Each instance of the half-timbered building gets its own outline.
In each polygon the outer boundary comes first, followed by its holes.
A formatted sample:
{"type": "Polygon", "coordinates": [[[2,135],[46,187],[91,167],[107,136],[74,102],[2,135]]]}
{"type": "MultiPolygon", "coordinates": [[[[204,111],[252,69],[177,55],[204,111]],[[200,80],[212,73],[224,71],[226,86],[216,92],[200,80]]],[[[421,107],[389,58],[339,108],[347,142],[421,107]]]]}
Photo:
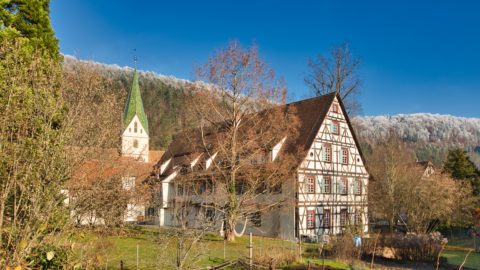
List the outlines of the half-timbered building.
{"type": "MultiPolygon", "coordinates": [[[[283,238],[292,240],[306,237],[318,241],[322,236],[340,234],[349,228],[354,228],[358,232],[368,232],[367,213],[367,190],[369,177],[359,145],[342,100],[338,94],[333,93],[284,105],[294,107],[299,122],[298,133],[295,137],[282,139],[269,154],[270,161],[286,152],[302,153],[292,164],[293,176],[282,183],[281,194],[291,202],[266,213],[257,213],[244,231],[259,235],[283,238]]],[[[171,203],[174,199],[175,178],[182,173],[181,169],[199,166],[207,171],[216,157],[201,158],[201,153],[196,157],[192,157],[192,152],[185,149],[184,142],[175,138],[156,166],[156,172],[160,185],[160,198],[158,223],[164,226],[173,225],[171,203]]]]}

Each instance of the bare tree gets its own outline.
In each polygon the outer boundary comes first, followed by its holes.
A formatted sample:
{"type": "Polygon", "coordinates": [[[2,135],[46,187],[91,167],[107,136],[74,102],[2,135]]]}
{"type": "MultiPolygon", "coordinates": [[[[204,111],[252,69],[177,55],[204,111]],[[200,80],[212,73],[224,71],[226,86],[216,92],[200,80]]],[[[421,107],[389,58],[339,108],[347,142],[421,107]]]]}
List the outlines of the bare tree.
{"type": "Polygon", "coordinates": [[[471,195],[471,187],[467,184],[456,181],[447,174],[436,173],[428,177],[426,177],[404,186],[403,197],[402,201],[405,215],[405,221],[401,216],[400,220],[405,223],[409,231],[419,233],[428,233],[434,231],[442,222],[449,221],[450,224],[460,224],[463,220],[467,219],[471,220],[471,214],[473,209],[474,201],[471,195]]]}
{"type": "Polygon", "coordinates": [[[391,232],[402,212],[402,201],[400,197],[403,191],[403,185],[410,182],[413,183],[421,178],[422,173],[419,167],[414,166],[414,153],[410,151],[402,141],[397,137],[395,133],[391,132],[388,138],[376,145],[368,161],[369,168],[372,178],[369,184],[369,205],[370,215],[376,219],[383,219],[389,221],[391,232]]]}
{"type": "Polygon", "coordinates": [[[75,65],[67,65],[64,70],[64,78],[62,87],[62,91],[68,110],[68,118],[69,124],[72,128],[72,148],[70,154],[74,160],[75,166],[79,166],[88,160],[96,159],[109,161],[115,157],[110,150],[119,150],[119,140],[122,127],[121,117],[124,104],[126,98],[125,89],[120,89],[103,73],[87,63],[80,62],[75,65]]]}
{"type": "Polygon", "coordinates": [[[375,145],[368,161],[370,172],[372,176],[369,187],[369,205],[370,215],[377,220],[385,220],[389,222],[391,232],[396,224],[404,225],[409,232],[424,233],[432,232],[442,221],[451,220],[454,215],[457,219],[461,214],[466,215],[472,210],[473,201],[468,193],[470,188],[454,181],[446,175],[438,173],[428,176],[424,176],[424,168],[416,163],[414,152],[407,147],[406,143],[402,142],[394,132],[390,132],[389,137],[375,145]]]}
{"type": "Polygon", "coordinates": [[[149,174],[151,168],[147,165],[137,164],[131,160],[122,158],[119,153],[119,139],[122,128],[121,116],[125,97],[119,90],[109,78],[103,73],[87,63],[80,62],[75,65],[70,65],[65,68],[64,73],[63,93],[68,107],[68,117],[69,123],[73,128],[72,132],[73,140],[69,153],[74,168],[72,177],[68,184],[70,199],[69,205],[73,220],[79,223],[94,225],[103,224],[109,227],[123,225],[125,214],[128,210],[128,206],[132,207],[137,203],[144,202],[147,197],[147,185],[142,182],[142,177],[129,177],[129,175],[149,174]]]}
{"type": "Polygon", "coordinates": [[[170,228],[160,228],[158,241],[160,248],[160,257],[164,267],[179,269],[188,269],[196,264],[203,254],[205,255],[207,248],[203,238],[207,233],[215,229],[221,221],[218,211],[216,211],[207,204],[208,197],[213,195],[212,190],[205,191],[203,184],[194,174],[183,174],[176,179],[174,191],[175,195],[175,199],[171,202],[173,211],[172,216],[174,227],[170,228]],[[173,257],[172,250],[176,251],[173,257]]]}
{"type": "Polygon", "coordinates": [[[342,44],[332,48],[329,55],[318,55],[317,58],[309,60],[308,65],[309,70],[304,80],[306,84],[311,90],[315,96],[324,95],[333,92],[339,92],[349,114],[356,114],[362,109],[358,99],[360,92],[360,79],[357,73],[360,63],[360,59],[352,55],[347,43],[342,44]]]}
{"type": "Polygon", "coordinates": [[[280,148],[296,138],[298,122],[294,110],[286,106],[278,106],[285,102],[286,89],[275,79],[273,71],[259,58],[256,46],[244,50],[237,42],[231,42],[226,49],[220,50],[204,65],[197,69],[198,78],[213,85],[211,91],[192,87],[187,103],[188,112],[186,118],[199,128],[194,130],[188,130],[183,133],[183,143],[190,144],[192,160],[197,155],[212,161],[209,175],[205,177],[205,170],[192,170],[191,174],[212,184],[215,194],[209,202],[211,207],[222,213],[225,223],[225,238],[233,241],[237,233],[235,229],[238,221],[245,221],[254,213],[267,211],[281,204],[288,190],[281,193],[281,187],[291,176],[291,160],[297,156],[283,148],[279,157],[272,156],[272,149],[276,146],[280,148]]]}

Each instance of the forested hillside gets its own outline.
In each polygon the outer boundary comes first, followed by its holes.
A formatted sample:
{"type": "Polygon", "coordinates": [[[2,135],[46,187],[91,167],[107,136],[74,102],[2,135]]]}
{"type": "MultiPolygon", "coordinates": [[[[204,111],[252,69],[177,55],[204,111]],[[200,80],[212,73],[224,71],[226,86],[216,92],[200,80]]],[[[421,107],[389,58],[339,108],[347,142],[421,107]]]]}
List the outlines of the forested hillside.
{"type": "MultiPolygon", "coordinates": [[[[156,149],[164,149],[170,142],[172,136],[180,125],[180,114],[182,106],[183,92],[191,82],[172,77],[159,75],[151,72],[145,72],[139,71],[139,81],[144,105],[149,122],[150,138],[151,148],[156,149]]],[[[91,61],[87,61],[79,60],[70,56],[64,56],[64,69],[72,68],[80,63],[86,63],[112,80],[118,89],[119,93],[125,97],[131,85],[133,73],[133,69],[128,67],[122,67],[115,65],[106,65],[91,61]]],[[[121,121],[121,115],[119,115],[119,121],[121,121]]]]}
{"type": "MultiPolygon", "coordinates": [[[[369,145],[373,144],[376,140],[386,135],[389,130],[394,130],[415,149],[419,160],[433,160],[438,166],[442,163],[449,148],[460,147],[467,150],[476,164],[480,164],[480,118],[467,118],[426,113],[386,116],[364,116],[356,117],[352,121],[367,153],[369,145]]],[[[144,104],[149,122],[152,149],[164,149],[171,141],[173,135],[181,127],[181,113],[183,109],[183,98],[184,92],[192,82],[170,76],[161,75],[151,72],[140,71],[140,85],[144,104]]],[[[87,63],[114,81],[119,93],[129,90],[133,72],[132,68],[113,65],[107,65],[95,62],[78,60],[70,56],[65,56],[64,68],[71,68],[80,62],[87,63]]],[[[207,85],[202,85],[207,89],[207,85]]]]}
{"type": "Polygon", "coordinates": [[[390,116],[369,116],[355,117],[353,121],[357,134],[365,144],[372,144],[379,139],[384,138],[390,130],[393,130],[414,149],[419,160],[433,160],[438,166],[442,163],[447,153],[449,148],[458,147],[467,150],[478,166],[480,163],[480,118],[467,118],[448,115],[443,115],[426,113],[405,114],[390,116]]]}

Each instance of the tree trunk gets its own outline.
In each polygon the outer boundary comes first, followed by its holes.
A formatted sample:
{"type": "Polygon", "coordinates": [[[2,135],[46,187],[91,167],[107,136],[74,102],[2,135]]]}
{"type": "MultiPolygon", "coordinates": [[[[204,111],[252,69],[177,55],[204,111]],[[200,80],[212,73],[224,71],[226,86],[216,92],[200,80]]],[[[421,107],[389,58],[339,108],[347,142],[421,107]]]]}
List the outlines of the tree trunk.
{"type": "Polygon", "coordinates": [[[227,224],[225,230],[226,228],[225,239],[230,242],[231,242],[235,240],[235,230],[236,222],[234,218],[230,217],[227,220],[227,224]]]}

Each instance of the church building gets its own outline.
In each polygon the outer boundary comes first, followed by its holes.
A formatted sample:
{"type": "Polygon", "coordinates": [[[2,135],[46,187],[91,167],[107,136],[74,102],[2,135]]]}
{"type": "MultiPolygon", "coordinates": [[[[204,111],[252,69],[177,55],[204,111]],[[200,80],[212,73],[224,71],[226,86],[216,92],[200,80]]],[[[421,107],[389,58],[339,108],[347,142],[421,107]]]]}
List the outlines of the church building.
{"type": "Polygon", "coordinates": [[[122,156],[127,157],[132,157],[137,160],[145,162],[149,162],[149,139],[148,120],[144,110],[139,84],[137,70],[134,71],[132,86],[129,92],[127,102],[124,110],[123,119],[124,129],[122,135],[122,149],[121,147],[122,156]]]}
{"type": "Polygon", "coordinates": [[[145,180],[150,177],[154,166],[159,160],[164,151],[155,151],[149,149],[149,137],[148,120],[143,105],[140,89],[138,72],[134,69],[132,82],[126,102],[122,119],[123,126],[121,136],[121,149],[102,149],[107,158],[86,160],[74,173],[72,180],[73,183],[65,193],[69,195],[66,203],[72,207],[71,215],[79,224],[88,225],[103,224],[105,221],[94,212],[96,211],[75,210],[75,204],[79,202],[76,190],[78,187],[75,183],[94,183],[100,181],[106,181],[110,179],[116,179],[120,180],[124,191],[127,193],[130,199],[123,215],[123,221],[130,223],[141,223],[145,221],[147,203],[150,196],[145,187],[145,180]]]}

